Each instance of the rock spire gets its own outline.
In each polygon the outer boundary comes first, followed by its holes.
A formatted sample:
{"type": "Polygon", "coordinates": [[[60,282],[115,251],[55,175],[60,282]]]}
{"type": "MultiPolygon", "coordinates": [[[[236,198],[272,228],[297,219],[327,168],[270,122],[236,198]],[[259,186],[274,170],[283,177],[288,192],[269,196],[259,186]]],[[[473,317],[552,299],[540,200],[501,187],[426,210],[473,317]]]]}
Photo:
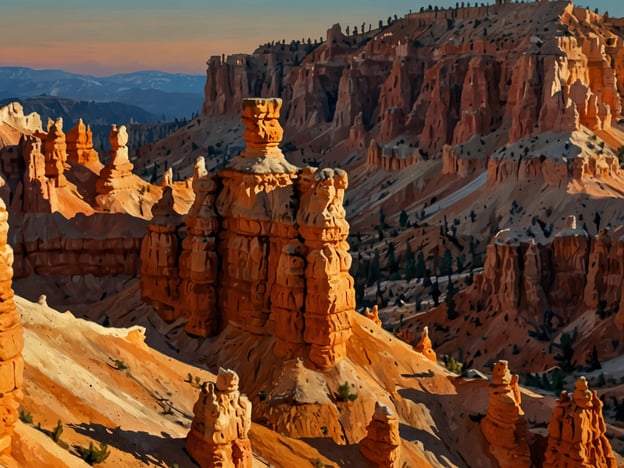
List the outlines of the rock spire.
{"type": "Polygon", "coordinates": [[[12,282],[13,274],[13,250],[7,243],[8,227],[8,215],[4,202],[0,199],[0,466],[17,466],[11,457],[11,443],[13,428],[18,418],[18,408],[23,396],[22,390],[24,365],[22,356],[23,340],[23,333],[18,313],[13,298],[12,282]]]}
{"type": "Polygon", "coordinates": [[[191,457],[203,468],[219,467],[246,468],[251,468],[253,459],[251,444],[248,436],[251,425],[252,405],[246,396],[239,394],[239,376],[233,371],[220,368],[217,377],[216,384],[211,383],[205,384],[202,388],[198,399],[193,408],[194,416],[190,431],[187,437],[186,448],[191,457]]]}

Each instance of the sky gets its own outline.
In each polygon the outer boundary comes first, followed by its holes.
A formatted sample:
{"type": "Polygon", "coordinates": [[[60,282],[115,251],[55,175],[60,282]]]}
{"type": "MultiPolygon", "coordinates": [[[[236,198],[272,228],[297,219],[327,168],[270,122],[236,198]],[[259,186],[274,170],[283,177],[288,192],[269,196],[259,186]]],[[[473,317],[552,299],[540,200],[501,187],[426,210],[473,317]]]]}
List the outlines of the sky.
{"type": "MultiPolygon", "coordinates": [[[[2,0],[0,7],[0,66],[24,66],[36,69],[53,68],[99,76],[142,70],[157,70],[204,75],[206,60],[213,55],[251,52],[260,44],[272,41],[325,37],[327,28],[338,21],[344,27],[369,23],[376,27],[378,20],[419,10],[431,4],[443,7],[454,6],[457,0],[309,0],[305,2],[296,0],[112,0],[93,2],[89,0],[2,0]]],[[[579,0],[575,4],[608,13],[613,17],[624,17],[624,0],[579,0]]]]}

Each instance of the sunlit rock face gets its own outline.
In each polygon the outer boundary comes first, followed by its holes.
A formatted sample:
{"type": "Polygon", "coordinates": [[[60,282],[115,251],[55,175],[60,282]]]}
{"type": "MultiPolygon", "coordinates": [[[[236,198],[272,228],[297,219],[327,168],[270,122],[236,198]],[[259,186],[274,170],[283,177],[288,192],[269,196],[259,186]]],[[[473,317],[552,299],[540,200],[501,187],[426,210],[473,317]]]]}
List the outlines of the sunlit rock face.
{"type": "Polygon", "coordinates": [[[246,148],[214,176],[207,174],[202,160],[198,160],[193,183],[196,199],[184,222],[186,235],[180,243],[182,220],[176,215],[166,187],[162,200],[154,209],[154,217],[142,249],[142,294],[145,300],[155,305],[166,320],[173,320],[180,316],[188,317],[186,331],[199,336],[215,335],[229,323],[255,334],[275,334],[275,355],[286,358],[307,357],[320,368],[329,368],[346,355],[346,344],[351,334],[351,314],[356,306],[353,280],[349,273],[351,258],[346,240],[349,230],[343,203],[348,181],[347,174],[339,169],[299,168],[289,163],[278,147],[284,133],[278,121],[281,99],[244,99],[241,110],[246,148]]]}
{"type": "Polygon", "coordinates": [[[14,426],[18,418],[18,409],[23,396],[22,390],[24,365],[22,356],[23,340],[23,334],[19,316],[13,298],[12,282],[13,274],[13,250],[7,243],[8,225],[8,215],[4,204],[0,199],[0,466],[18,466],[11,458],[11,442],[14,426]]]}

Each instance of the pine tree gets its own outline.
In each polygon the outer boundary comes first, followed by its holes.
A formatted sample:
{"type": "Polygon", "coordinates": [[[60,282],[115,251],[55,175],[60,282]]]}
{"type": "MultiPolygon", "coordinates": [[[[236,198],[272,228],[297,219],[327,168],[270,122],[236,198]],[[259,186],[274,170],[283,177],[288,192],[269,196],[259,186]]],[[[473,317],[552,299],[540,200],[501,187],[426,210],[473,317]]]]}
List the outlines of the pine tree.
{"type": "Polygon", "coordinates": [[[405,279],[409,281],[410,280],[416,277],[416,263],[413,251],[412,250],[409,241],[407,243],[405,258],[405,279]]]}
{"type": "Polygon", "coordinates": [[[423,278],[427,276],[427,270],[424,255],[422,249],[418,251],[416,264],[415,269],[415,277],[419,278],[423,278]]]}
{"type": "Polygon", "coordinates": [[[453,258],[450,251],[447,247],[440,263],[440,267],[439,271],[441,276],[448,276],[453,273],[452,268],[452,264],[453,258]]]}
{"type": "Polygon", "coordinates": [[[387,247],[388,245],[386,264],[389,274],[394,273],[398,271],[398,264],[395,253],[395,247],[393,242],[388,242],[387,247]]]}
{"type": "Polygon", "coordinates": [[[368,276],[367,285],[370,286],[381,279],[380,266],[379,251],[375,248],[373,259],[370,267],[368,276]]]}
{"type": "Polygon", "coordinates": [[[447,293],[445,301],[447,306],[447,317],[449,320],[453,320],[459,316],[456,310],[456,304],[454,300],[454,295],[456,294],[456,290],[449,274],[448,280],[447,293]]]}
{"type": "Polygon", "coordinates": [[[437,306],[439,305],[439,298],[441,294],[438,282],[436,277],[436,282],[431,285],[430,293],[432,298],[434,302],[434,305],[437,306]]]}
{"type": "Polygon", "coordinates": [[[399,223],[400,227],[404,228],[408,226],[409,222],[409,218],[407,213],[405,210],[401,210],[399,217],[399,223]]]}

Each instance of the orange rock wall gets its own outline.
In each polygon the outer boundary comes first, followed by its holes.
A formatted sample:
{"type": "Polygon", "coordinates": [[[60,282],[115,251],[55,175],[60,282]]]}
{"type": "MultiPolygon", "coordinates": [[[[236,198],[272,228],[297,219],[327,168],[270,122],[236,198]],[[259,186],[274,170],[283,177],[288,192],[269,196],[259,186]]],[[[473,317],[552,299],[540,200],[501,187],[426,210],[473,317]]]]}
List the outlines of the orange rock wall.
{"type": "Polygon", "coordinates": [[[13,260],[13,251],[7,243],[8,227],[8,215],[4,204],[0,199],[0,466],[15,466],[10,457],[13,428],[18,418],[18,409],[23,396],[22,390],[24,365],[22,356],[23,340],[23,334],[19,316],[13,300],[12,280],[13,274],[12,266],[13,260]]]}
{"type": "Polygon", "coordinates": [[[589,391],[586,379],[582,377],[575,383],[575,391],[570,395],[564,391],[561,395],[553,412],[551,420],[548,426],[548,443],[543,468],[588,466],[599,468],[615,468],[617,465],[613,451],[609,442],[605,435],[606,427],[602,411],[603,404],[596,391],[589,391]]]}
{"type": "Polygon", "coordinates": [[[608,129],[622,111],[622,80],[616,80],[623,68],[622,38],[616,28],[602,34],[596,24],[612,27],[604,18],[565,2],[527,2],[474,7],[443,9],[410,14],[388,26],[357,36],[343,35],[339,24],[330,29],[326,41],[316,47],[277,45],[260,47],[253,54],[211,58],[208,65],[204,114],[213,117],[234,114],[245,96],[256,95],[269,89],[284,99],[284,123],[295,142],[315,146],[310,141],[324,131],[323,137],[315,142],[350,140],[353,126],[361,124],[367,133],[365,140],[388,142],[399,135],[413,136],[423,153],[431,157],[439,155],[445,144],[461,144],[476,134],[487,134],[499,129],[514,141],[537,132],[574,130],[584,125],[593,130],[608,129]],[[534,25],[544,22],[559,22],[559,28],[535,29],[534,25]],[[561,29],[570,32],[564,36],[555,32],[561,29]],[[513,27],[515,33],[511,38],[507,31],[513,27]],[[279,56],[283,66],[275,66],[279,56]]]}
{"type": "Polygon", "coordinates": [[[544,311],[551,309],[565,324],[574,319],[586,310],[597,310],[602,308],[606,316],[616,314],[616,324],[624,329],[624,314],[620,305],[623,301],[622,286],[624,279],[624,263],[621,258],[624,251],[623,226],[602,230],[595,236],[589,237],[585,231],[577,226],[575,217],[570,217],[548,245],[538,245],[521,232],[506,230],[499,232],[487,249],[483,273],[477,276],[474,284],[464,294],[465,299],[477,297],[484,298],[484,310],[505,311],[511,319],[519,316],[533,322],[542,322],[544,311]]]}
{"type": "Polygon", "coordinates": [[[278,356],[291,358],[305,355],[320,368],[328,368],[346,354],[346,343],[351,334],[351,314],[356,306],[353,280],[349,274],[351,259],[346,241],[349,229],[343,206],[344,192],[348,185],[347,174],[341,170],[307,168],[301,169],[287,162],[278,147],[283,131],[278,121],[281,101],[276,99],[250,99],[243,101],[246,149],[219,172],[214,182],[198,162],[194,184],[196,200],[186,219],[186,236],[180,250],[179,231],[182,222],[164,198],[159,202],[142,247],[142,294],[145,300],[155,305],[165,319],[172,320],[180,316],[188,316],[187,332],[203,336],[213,335],[229,323],[256,334],[274,333],[276,341],[274,351],[278,356]]]}
{"type": "Polygon", "coordinates": [[[64,218],[58,214],[40,213],[27,213],[22,215],[16,215],[16,222],[20,222],[21,230],[11,232],[10,243],[14,246],[15,256],[15,276],[19,278],[26,277],[34,273],[41,275],[82,275],[91,274],[97,276],[124,274],[135,276],[140,272],[140,249],[142,238],[147,226],[145,221],[122,214],[108,214],[96,213],[89,216],[77,215],[69,226],[64,218]]]}

